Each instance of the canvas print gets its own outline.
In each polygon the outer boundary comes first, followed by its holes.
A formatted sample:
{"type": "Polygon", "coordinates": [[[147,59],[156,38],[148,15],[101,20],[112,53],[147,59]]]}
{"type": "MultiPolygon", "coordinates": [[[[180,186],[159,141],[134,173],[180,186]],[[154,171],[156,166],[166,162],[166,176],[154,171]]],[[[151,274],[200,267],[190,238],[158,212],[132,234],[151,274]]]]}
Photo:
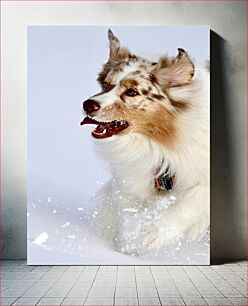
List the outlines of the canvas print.
{"type": "Polygon", "coordinates": [[[28,230],[28,264],[159,264],[209,264],[210,193],[209,170],[210,141],[209,122],[210,105],[209,96],[209,26],[62,26],[58,27],[30,26],[28,30],[28,199],[27,208],[28,230]]]}

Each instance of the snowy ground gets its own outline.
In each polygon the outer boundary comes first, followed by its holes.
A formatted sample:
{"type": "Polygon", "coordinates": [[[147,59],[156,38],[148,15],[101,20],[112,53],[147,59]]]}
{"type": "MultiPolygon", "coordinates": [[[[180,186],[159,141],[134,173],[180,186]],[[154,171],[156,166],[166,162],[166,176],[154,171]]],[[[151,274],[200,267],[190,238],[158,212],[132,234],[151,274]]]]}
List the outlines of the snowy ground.
{"type": "MultiPolygon", "coordinates": [[[[71,194],[65,194],[62,196],[55,191],[50,190],[49,197],[30,201],[28,209],[28,263],[41,265],[56,264],[62,265],[71,264],[73,265],[86,264],[96,265],[101,264],[124,264],[140,265],[149,264],[181,264],[185,265],[196,264],[209,264],[209,242],[206,240],[194,245],[181,245],[172,249],[165,253],[156,254],[148,252],[141,256],[136,256],[126,255],[115,250],[113,239],[116,229],[115,219],[111,217],[110,208],[106,209],[102,211],[98,204],[100,198],[102,197],[101,192],[95,194],[87,200],[81,201],[79,195],[74,195],[74,202],[71,194]],[[102,215],[105,219],[104,229],[102,226],[102,215]],[[106,212],[110,214],[106,218],[106,212]]],[[[132,213],[125,209],[127,214],[132,213]]],[[[50,185],[45,188],[50,189],[50,185]]]]}

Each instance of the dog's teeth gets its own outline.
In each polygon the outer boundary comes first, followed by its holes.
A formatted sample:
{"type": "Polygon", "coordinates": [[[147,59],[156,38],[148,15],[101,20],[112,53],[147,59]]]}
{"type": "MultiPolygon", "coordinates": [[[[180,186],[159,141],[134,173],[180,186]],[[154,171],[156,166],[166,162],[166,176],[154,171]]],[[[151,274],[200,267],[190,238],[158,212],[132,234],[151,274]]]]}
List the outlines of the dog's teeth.
{"type": "Polygon", "coordinates": [[[107,129],[105,128],[104,130],[100,132],[94,131],[92,132],[99,135],[104,134],[108,133],[107,132],[107,129]]]}

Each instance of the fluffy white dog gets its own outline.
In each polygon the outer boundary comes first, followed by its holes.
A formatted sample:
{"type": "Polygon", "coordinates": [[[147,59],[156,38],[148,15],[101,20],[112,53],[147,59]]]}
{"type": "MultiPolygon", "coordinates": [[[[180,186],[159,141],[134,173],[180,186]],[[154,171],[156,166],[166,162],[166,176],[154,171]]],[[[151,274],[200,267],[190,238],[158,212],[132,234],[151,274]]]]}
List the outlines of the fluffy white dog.
{"type": "Polygon", "coordinates": [[[109,29],[110,53],[109,59],[98,76],[98,80],[103,90],[83,103],[83,108],[86,115],[81,124],[97,124],[96,128],[92,132],[102,156],[108,160],[113,172],[113,185],[108,187],[108,192],[102,197],[106,218],[102,216],[105,220],[106,229],[111,223],[118,222],[115,237],[117,249],[124,253],[135,254],[144,254],[150,251],[154,252],[168,249],[184,241],[197,241],[206,235],[209,225],[209,73],[207,68],[197,68],[185,50],[179,49],[176,57],[162,56],[156,63],[132,54],[128,49],[121,47],[119,41],[109,29]],[[108,217],[106,213],[110,211],[111,207],[116,209],[115,213],[108,217]]]}

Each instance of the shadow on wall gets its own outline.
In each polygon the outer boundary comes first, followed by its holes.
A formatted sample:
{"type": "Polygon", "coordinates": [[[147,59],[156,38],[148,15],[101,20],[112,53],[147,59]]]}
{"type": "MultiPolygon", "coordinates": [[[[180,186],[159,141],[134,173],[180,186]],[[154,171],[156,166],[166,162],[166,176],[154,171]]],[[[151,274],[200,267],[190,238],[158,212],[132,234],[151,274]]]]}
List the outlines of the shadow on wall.
{"type": "Polygon", "coordinates": [[[238,258],[240,234],[237,222],[235,222],[235,200],[233,194],[234,182],[234,170],[232,165],[230,132],[231,127],[228,119],[230,115],[228,108],[228,91],[224,66],[225,62],[225,40],[211,30],[210,36],[211,60],[210,70],[211,76],[210,89],[211,105],[210,109],[211,119],[211,208],[211,263],[215,263],[220,261],[225,262],[229,258],[238,258]]]}

